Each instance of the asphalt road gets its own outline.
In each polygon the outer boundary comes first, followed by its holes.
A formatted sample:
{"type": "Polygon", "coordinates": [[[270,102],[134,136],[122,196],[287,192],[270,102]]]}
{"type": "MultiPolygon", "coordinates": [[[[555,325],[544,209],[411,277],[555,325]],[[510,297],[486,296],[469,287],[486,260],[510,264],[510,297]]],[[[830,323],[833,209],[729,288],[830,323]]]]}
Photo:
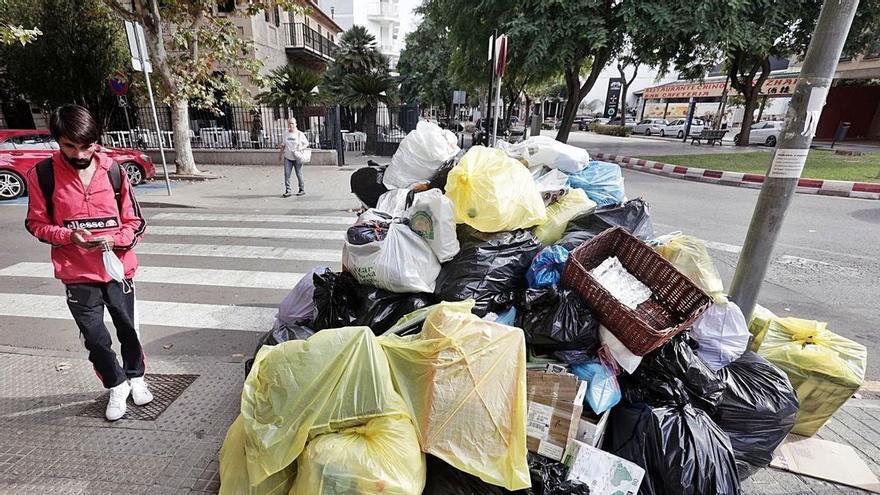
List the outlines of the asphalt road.
{"type": "MultiPolygon", "coordinates": [[[[180,256],[176,250],[140,254],[141,266],[156,267],[149,280],[139,282],[139,300],[151,302],[151,311],[168,313],[151,315],[144,323],[146,353],[169,358],[176,356],[201,356],[214,360],[238,360],[253,352],[255,344],[287,290],[279,288],[262,288],[268,272],[282,272],[272,276],[278,286],[294,282],[295,276],[318,264],[337,266],[342,241],[321,238],[323,232],[341,232],[345,223],[337,221],[354,202],[348,192],[348,172],[326,167],[308,167],[309,197],[280,200],[277,170],[265,167],[215,167],[211,170],[227,178],[194,185],[176,183],[171,204],[186,204],[190,208],[148,207],[144,211],[152,227],[164,227],[164,233],[149,232],[145,242],[155,245],[179,245],[176,249],[185,250],[192,244],[206,245],[201,256],[180,256]],[[270,238],[229,229],[271,229],[283,237],[270,238]],[[186,319],[203,313],[217,322],[210,329],[186,319]],[[187,234],[187,227],[210,227],[218,230],[197,236],[187,234]],[[250,321],[235,321],[232,329],[222,327],[236,311],[250,321]],[[186,213],[219,214],[213,221],[187,217],[186,213]],[[296,238],[305,230],[317,238],[296,238]],[[325,216],[336,216],[336,223],[321,220],[325,216]],[[288,222],[278,216],[296,214],[288,222]]],[[[867,345],[872,357],[880,346],[876,310],[880,293],[880,202],[796,194],[758,301],[778,314],[828,321],[831,330],[867,345]]],[[[4,248],[0,253],[0,345],[69,350],[81,349],[72,321],[58,318],[55,298],[63,294],[60,282],[44,276],[45,265],[21,265],[25,263],[47,264],[49,259],[48,247],[35,241],[23,229],[24,204],[0,204],[0,232],[4,248]],[[1,303],[16,300],[17,296],[32,300],[25,316],[1,303]]],[[[756,190],[678,180],[625,170],[627,197],[643,197],[649,202],[657,234],[680,230],[711,242],[710,251],[727,285],[733,272],[757,195],[756,190]]],[[[159,187],[138,191],[145,203],[161,206],[163,190],[159,187]]],[[[880,364],[869,359],[868,379],[880,378],[880,364]]]]}

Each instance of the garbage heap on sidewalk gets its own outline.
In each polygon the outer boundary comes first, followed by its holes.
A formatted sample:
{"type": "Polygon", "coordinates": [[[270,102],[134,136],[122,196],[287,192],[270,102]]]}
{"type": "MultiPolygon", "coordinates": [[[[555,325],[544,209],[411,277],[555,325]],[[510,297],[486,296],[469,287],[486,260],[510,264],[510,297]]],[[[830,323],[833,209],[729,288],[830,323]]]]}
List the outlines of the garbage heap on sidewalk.
{"type": "Polygon", "coordinates": [[[866,348],[830,332],[822,322],[777,317],[761,307],[751,322],[725,297],[722,282],[701,240],[681,234],[656,236],[646,200],[626,198],[620,167],[591,159],[585,151],[540,136],[494,148],[476,146],[464,153],[437,126],[422,122],[403,142],[388,167],[367,167],[352,175],[353,192],[369,207],[347,231],[341,271],[317,266],[298,283],[281,305],[275,325],[261,340],[243,386],[240,415],[229,430],[221,452],[221,494],[366,494],[737,494],[740,481],[770,462],[772,453],[789,432],[813,435],[861,384],[865,372],[866,348]]]}

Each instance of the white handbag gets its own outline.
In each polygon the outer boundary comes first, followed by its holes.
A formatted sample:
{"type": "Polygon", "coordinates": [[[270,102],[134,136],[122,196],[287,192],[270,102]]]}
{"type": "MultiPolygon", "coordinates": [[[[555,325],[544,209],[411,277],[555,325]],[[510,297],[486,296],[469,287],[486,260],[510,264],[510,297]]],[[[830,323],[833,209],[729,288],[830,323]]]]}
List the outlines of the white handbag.
{"type": "Polygon", "coordinates": [[[294,157],[303,164],[307,164],[311,161],[312,149],[306,149],[304,150],[294,152],[294,157]]]}

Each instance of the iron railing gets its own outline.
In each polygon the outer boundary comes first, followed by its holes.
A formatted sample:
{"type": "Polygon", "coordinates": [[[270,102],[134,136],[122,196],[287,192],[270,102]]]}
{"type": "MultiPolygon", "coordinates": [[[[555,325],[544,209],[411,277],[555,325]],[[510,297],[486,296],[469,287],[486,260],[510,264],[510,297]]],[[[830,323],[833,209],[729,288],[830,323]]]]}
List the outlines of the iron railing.
{"type": "Polygon", "coordinates": [[[336,44],[329,39],[303,23],[285,23],[286,39],[286,47],[296,49],[305,49],[330,61],[334,60],[334,53],[336,49],[336,44]]]}

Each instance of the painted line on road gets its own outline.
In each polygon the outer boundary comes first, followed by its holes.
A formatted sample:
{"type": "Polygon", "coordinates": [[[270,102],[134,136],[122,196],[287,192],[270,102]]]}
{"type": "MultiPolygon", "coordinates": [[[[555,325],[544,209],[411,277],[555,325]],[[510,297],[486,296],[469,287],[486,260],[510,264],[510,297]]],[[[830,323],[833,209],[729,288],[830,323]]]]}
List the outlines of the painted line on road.
{"type": "Polygon", "coordinates": [[[737,246],[729,244],[719,242],[711,241],[704,241],[707,248],[712,249],[718,251],[726,252],[735,254],[739,254],[741,251],[741,246],[737,246]]]}
{"type": "MultiPolygon", "coordinates": [[[[257,288],[289,290],[303,277],[302,273],[233,270],[189,268],[140,266],[135,277],[135,282],[225,287],[257,288]]],[[[22,262],[5,268],[0,269],[0,276],[47,278],[54,278],[54,270],[51,263],[22,262]]]]}
{"type": "Polygon", "coordinates": [[[186,244],[166,243],[139,243],[136,247],[137,254],[181,256],[253,259],[271,259],[284,260],[289,262],[304,261],[335,263],[341,263],[342,257],[341,249],[334,250],[306,249],[259,246],[234,245],[186,244]]]}
{"type": "MultiPolygon", "coordinates": [[[[242,306],[230,306],[188,303],[181,303],[138,300],[137,305],[138,317],[141,325],[150,325],[189,328],[234,330],[264,332],[272,326],[277,309],[242,306]]],[[[0,294],[0,316],[72,320],[65,296],[55,296],[28,294],[0,294]]],[[[105,310],[104,321],[112,321],[105,310]]]]}
{"type": "Polygon", "coordinates": [[[164,212],[154,215],[149,219],[166,221],[170,220],[183,221],[241,222],[291,223],[307,224],[351,226],[358,217],[328,216],[279,215],[245,214],[219,214],[174,212],[164,212]]]}
{"type": "Polygon", "coordinates": [[[164,226],[150,226],[147,230],[148,235],[202,236],[215,237],[265,238],[281,239],[320,240],[343,240],[345,235],[344,231],[315,230],[311,229],[290,229],[256,228],[210,227],[164,226]]]}

